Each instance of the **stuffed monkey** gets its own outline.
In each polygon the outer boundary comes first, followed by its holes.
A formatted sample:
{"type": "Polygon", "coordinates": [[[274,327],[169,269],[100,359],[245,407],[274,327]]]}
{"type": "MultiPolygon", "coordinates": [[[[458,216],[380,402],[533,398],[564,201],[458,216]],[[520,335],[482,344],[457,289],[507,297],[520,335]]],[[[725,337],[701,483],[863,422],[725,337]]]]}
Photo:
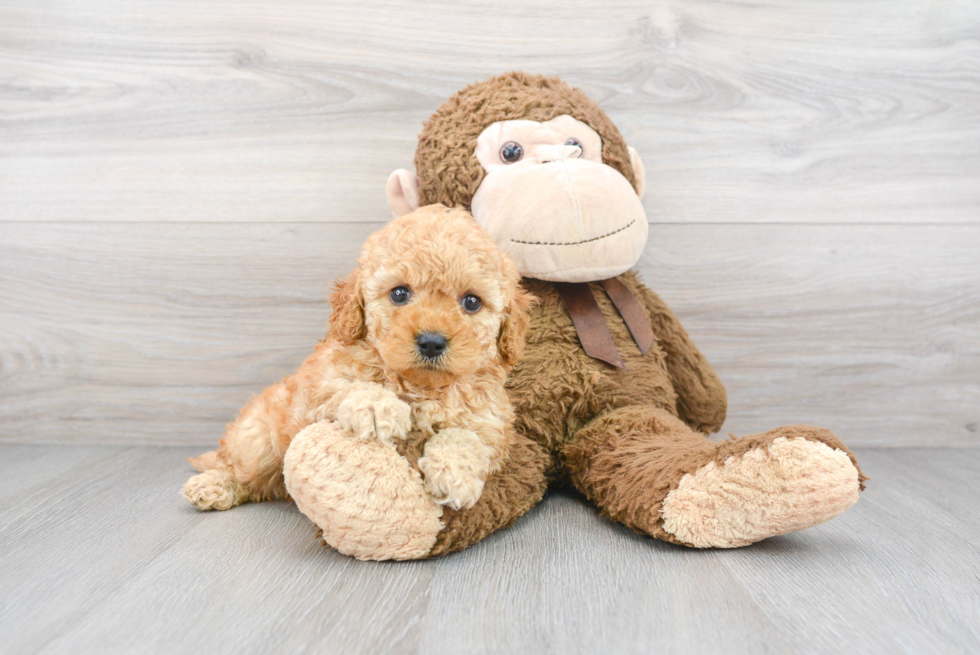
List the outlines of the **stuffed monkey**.
{"type": "MultiPolygon", "coordinates": [[[[402,169],[392,174],[387,185],[388,202],[396,216],[435,202],[467,209],[517,263],[526,287],[541,300],[533,311],[524,357],[508,378],[508,390],[516,411],[519,446],[504,468],[487,481],[482,499],[470,510],[442,509],[438,531],[424,537],[412,557],[426,557],[459,550],[507,525],[541,499],[549,481],[569,481],[610,518],[651,537],[691,547],[737,547],[825,522],[854,504],[865,480],[852,453],[827,429],[802,425],[776,428],[760,434],[717,442],[703,436],[721,428],[726,414],[726,393],[719,379],[666,304],[631,272],[645,245],[649,226],[640,200],[644,191],[643,164],[606,114],[582,92],[557,79],[512,72],[469,86],[453,96],[424,124],[415,157],[417,175],[402,169]]],[[[333,469],[314,473],[360,479],[371,472],[333,469]]],[[[400,449],[414,467],[419,448],[405,445],[400,449]]],[[[356,521],[353,515],[333,518],[334,523],[356,521]]]]}

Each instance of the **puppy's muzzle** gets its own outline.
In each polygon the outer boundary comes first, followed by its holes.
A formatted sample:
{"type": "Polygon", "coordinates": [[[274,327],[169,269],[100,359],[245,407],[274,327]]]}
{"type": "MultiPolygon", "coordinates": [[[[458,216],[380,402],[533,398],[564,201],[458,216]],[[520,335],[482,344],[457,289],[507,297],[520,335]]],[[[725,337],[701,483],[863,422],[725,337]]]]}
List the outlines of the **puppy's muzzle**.
{"type": "Polygon", "coordinates": [[[416,345],[419,355],[428,362],[432,362],[440,358],[446,350],[448,345],[448,340],[444,335],[434,332],[423,332],[416,337],[416,345]]]}

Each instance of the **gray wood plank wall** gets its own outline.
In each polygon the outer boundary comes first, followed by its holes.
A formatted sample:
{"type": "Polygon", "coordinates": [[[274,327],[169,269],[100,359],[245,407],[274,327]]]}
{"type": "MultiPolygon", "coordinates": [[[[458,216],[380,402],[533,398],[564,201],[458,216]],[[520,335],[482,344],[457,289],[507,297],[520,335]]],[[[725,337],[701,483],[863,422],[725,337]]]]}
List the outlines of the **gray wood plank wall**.
{"type": "Polygon", "coordinates": [[[323,332],[327,283],[352,268],[359,243],[389,217],[382,189],[391,169],[410,166],[420,122],[447,96],[467,83],[513,68],[562,75],[600,101],[646,162],[651,240],[639,269],[674,308],[728,385],[732,409],[725,429],[743,434],[788,422],[823,423],[855,446],[980,445],[980,3],[965,1],[701,2],[350,2],[320,3],[303,0],[149,0],[139,3],[0,0],[0,442],[209,444],[248,396],[294,368],[323,332]]]}

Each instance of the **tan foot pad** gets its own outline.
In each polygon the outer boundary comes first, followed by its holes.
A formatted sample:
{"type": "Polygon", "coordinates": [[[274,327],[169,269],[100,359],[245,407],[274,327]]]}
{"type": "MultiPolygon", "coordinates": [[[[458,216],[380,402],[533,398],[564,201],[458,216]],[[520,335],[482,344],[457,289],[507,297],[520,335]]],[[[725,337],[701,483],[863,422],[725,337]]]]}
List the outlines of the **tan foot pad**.
{"type": "Polygon", "coordinates": [[[669,493],[662,504],[663,528],[685,543],[700,548],[714,547],[725,548],[744,546],[769,537],[796,531],[825,522],[843,512],[857,501],[859,492],[858,472],[847,454],[820,442],[780,437],[768,445],[753,449],[741,456],[729,457],[721,467],[712,462],[681,479],[678,487],[669,493]]]}
{"type": "Polygon", "coordinates": [[[441,521],[442,508],[434,503],[425,490],[422,478],[394,448],[375,439],[360,439],[344,433],[336,423],[320,422],[305,428],[292,441],[285,456],[284,471],[286,488],[300,510],[322,530],[325,541],[340,552],[363,560],[414,559],[425,557],[433,548],[438,534],[444,527],[441,521]]]}

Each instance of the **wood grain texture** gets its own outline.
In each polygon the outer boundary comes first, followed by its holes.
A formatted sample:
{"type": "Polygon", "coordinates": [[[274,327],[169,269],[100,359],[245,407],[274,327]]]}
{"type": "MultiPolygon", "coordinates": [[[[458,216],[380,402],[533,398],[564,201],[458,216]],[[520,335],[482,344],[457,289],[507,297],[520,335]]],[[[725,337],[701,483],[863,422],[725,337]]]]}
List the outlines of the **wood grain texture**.
{"type": "Polygon", "coordinates": [[[401,2],[386,0],[320,3],[303,0],[148,0],[138,3],[4,0],[0,6],[0,219],[14,221],[373,221],[384,214],[383,185],[391,169],[410,166],[420,123],[450,94],[468,83],[514,68],[561,75],[599,100],[645,159],[648,178],[645,206],[653,221],[850,223],[941,222],[977,224],[980,184],[980,4],[967,0],[937,3],[909,0],[744,3],[690,0],[594,2],[401,2]]]}
{"type": "MultiPolygon", "coordinates": [[[[0,223],[0,306],[0,442],[164,443],[212,444],[249,396],[294,370],[322,336],[329,311],[325,301],[329,280],[344,276],[355,263],[357,246],[378,224],[142,224],[50,225],[0,223]]],[[[855,226],[843,233],[832,225],[652,225],[651,240],[639,268],[644,279],[672,306],[728,386],[731,410],[725,430],[743,434],[801,421],[833,428],[851,446],[977,445],[980,440],[980,229],[969,226],[855,226]]]]}
{"type": "Polygon", "coordinates": [[[388,216],[382,189],[391,169],[410,165],[420,124],[448,95],[470,82],[514,68],[557,74],[582,87],[605,107],[646,163],[651,240],[639,268],[650,284],[668,300],[723,376],[732,398],[728,430],[743,434],[794,421],[827,425],[854,445],[977,445],[980,440],[980,77],[980,4],[964,0],[937,3],[903,0],[744,3],[707,0],[625,1],[599,6],[585,1],[525,3],[267,0],[0,1],[0,441],[124,444],[211,443],[249,395],[294,369],[323,332],[325,286],[352,266],[360,242],[388,216]]]}
{"type": "Polygon", "coordinates": [[[868,450],[857,453],[873,481],[856,506],[828,524],[733,551],[694,551],[656,542],[609,522],[574,494],[555,491],[514,526],[461,553],[429,562],[363,563],[318,545],[312,525],[288,502],[246,505],[224,513],[198,513],[177,496],[178,487],[191,472],[183,460],[189,449],[0,445],[0,462],[18,460],[17,468],[37,476],[37,484],[24,491],[16,509],[0,508],[0,642],[5,653],[211,652],[216,653],[583,653],[758,653],[923,652],[968,653],[980,650],[980,549],[980,513],[975,502],[980,449],[868,450]],[[46,473],[49,466],[62,471],[56,478],[46,473]]]}

